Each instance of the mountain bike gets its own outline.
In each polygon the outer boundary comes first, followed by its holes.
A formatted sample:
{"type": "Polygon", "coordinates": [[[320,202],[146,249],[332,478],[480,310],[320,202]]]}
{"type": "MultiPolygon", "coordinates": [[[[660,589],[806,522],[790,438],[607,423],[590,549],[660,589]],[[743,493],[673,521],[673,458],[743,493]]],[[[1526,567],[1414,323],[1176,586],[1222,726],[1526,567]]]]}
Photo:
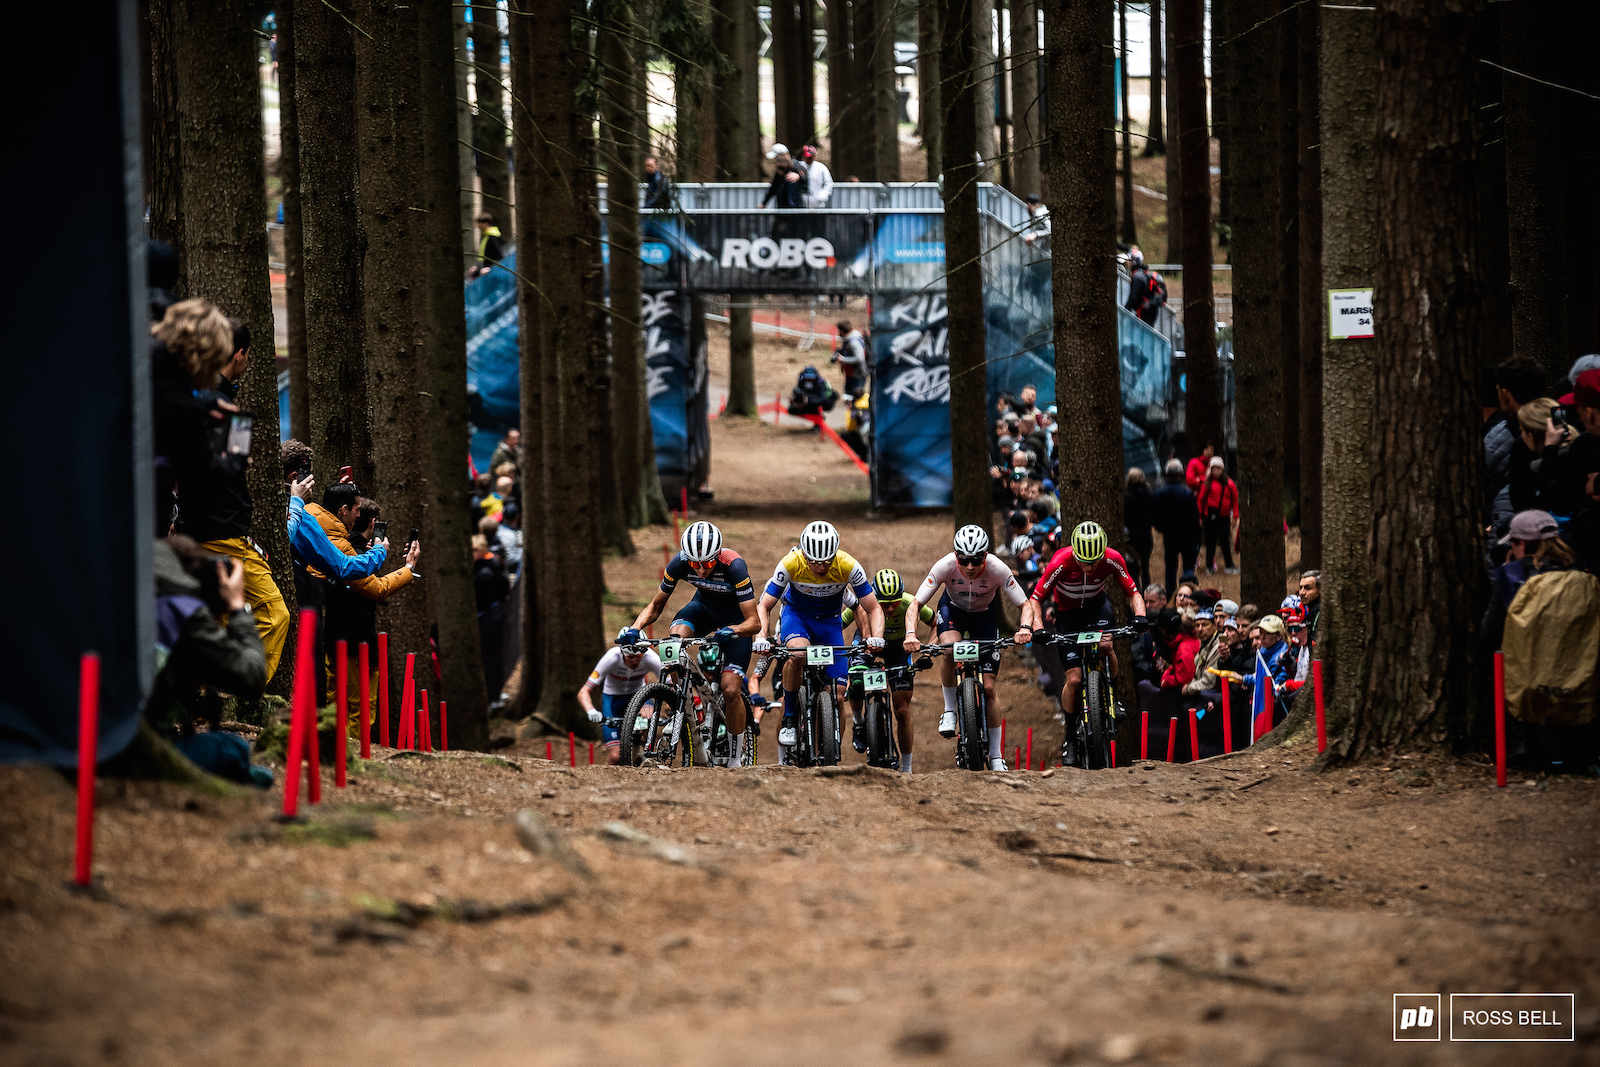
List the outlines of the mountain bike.
{"type": "Polygon", "coordinates": [[[803,674],[797,693],[801,710],[796,726],[796,743],[790,750],[790,765],[804,767],[837,765],[840,761],[841,750],[840,711],[834,680],[827,674],[836,654],[852,652],[854,646],[809,645],[803,649],[772,648],[770,654],[779,668],[790,657],[803,653],[805,658],[803,674]]]}
{"type": "Polygon", "coordinates": [[[1100,650],[1100,643],[1107,635],[1114,641],[1133,637],[1139,632],[1130,626],[1108,630],[1063,634],[1036,634],[1035,639],[1058,645],[1080,648],[1082,657],[1081,678],[1077,707],[1069,718],[1063,741],[1062,764],[1086,769],[1105,769],[1111,766],[1110,743],[1117,729],[1117,708],[1109,665],[1109,655],[1100,650]]]}
{"type": "Polygon", "coordinates": [[[932,658],[922,655],[915,663],[889,667],[870,663],[875,654],[863,649],[859,656],[860,663],[851,667],[848,695],[854,697],[859,692],[863,699],[863,729],[865,733],[867,762],[870,766],[899,770],[900,759],[893,710],[893,685],[896,681],[912,678],[918,670],[926,670],[932,666],[932,658]]]}
{"type": "MultiPolygon", "coordinates": [[[[637,692],[623,715],[619,731],[619,760],[623,766],[639,766],[646,758],[667,766],[681,758],[683,766],[730,766],[729,751],[716,751],[732,741],[726,730],[720,680],[724,655],[722,647],[705,638],[662,638],[636,642],[655,646],[663,664],[660,679],[637,692]],[[644,711],[653,702],[654,714],[644,711]]],[[[745,732],[746,751],[754,754],[749,724],[745,732]]]]}
{"type": "Polygon", "coordinates": [[[970,770],[987,770],[989,748],[987,718],[987,697],[980,670],[985,649],[1002,649],[1015,643],[1011,637],[987,640],[960,640],[947,645],[939,644],[922,645],[922,650],[930,656],[949,654],[954,662],[957,682],[957,767],[970,770]]]}

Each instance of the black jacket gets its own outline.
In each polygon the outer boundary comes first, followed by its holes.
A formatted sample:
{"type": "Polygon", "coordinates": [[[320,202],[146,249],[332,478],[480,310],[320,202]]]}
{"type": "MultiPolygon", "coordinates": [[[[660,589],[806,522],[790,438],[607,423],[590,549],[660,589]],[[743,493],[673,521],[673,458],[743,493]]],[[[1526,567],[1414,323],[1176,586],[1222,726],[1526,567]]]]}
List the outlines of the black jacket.
{"type": "Polygon", "coordinates": [[[1200,524],[1195,495],[1184,482],[1176,482],[1162,486],[1152,497],[1152,521],[1155,528],[1160,531],[1168,545],[1178,547],[1193,547],[1200,542],[1200,524]]]}
{"type": "Polygon", "coordinates": [[[776,207],[782,209],[793,209],[806,207],[805,198],[809,189],[809,176],[803,164],[792,162],[788,168],[776,169],[761,202],[764,208],[771,200],[776,207]],[[792,171],[799,174],[798,180],[792,183],[787,180],[787,176],[792,171]]]}
{"type": "MultiPolygon", "coordinates": [[[[219,467],[214,461],[214,452],[208,440],[207,447],[198,461],[178,468],[178,532],[201,542],[248,536],[252,527],[253,505],[245,466],[219,467]]],[[[231,401],[236,401],[238,386],[224,379],[217,393],[231,401]]],[[[207,416],[207,431],[219,431],[226,423],[207,416]]]]}
{"type": "Polygon", "coordinates": [[[1148,545],[1153,541],[1152,528],[1154,521],[1154,504],[1147,485],[1137,484],[1129,487],[1125,492],[1124,507],[1124,520],[1130,541],[1137,545],[1148,545]]]}
{"type": "Polygon", "coordinates": [[[260,695],[266,682],[264,653],[254,619],[248,611],[234,612],[223,627],[205,601],[201,582],[187,572],[167,542],[159,540],[154,545],[153,574],[155,578],[157,641],[166,654],[146,706],[146,717],[159,729],[172,730],[184,720],[200,717],[196,698],[202,685],[246,699],[260,695]]]}
{"type": "Polygon", "coordinates": [[[645,190],[644,197],[644,209],[665,209],[670,207],[670,191],[664,173],[658,169],[655,173],[647,175],[644,181],[645,190]]]}

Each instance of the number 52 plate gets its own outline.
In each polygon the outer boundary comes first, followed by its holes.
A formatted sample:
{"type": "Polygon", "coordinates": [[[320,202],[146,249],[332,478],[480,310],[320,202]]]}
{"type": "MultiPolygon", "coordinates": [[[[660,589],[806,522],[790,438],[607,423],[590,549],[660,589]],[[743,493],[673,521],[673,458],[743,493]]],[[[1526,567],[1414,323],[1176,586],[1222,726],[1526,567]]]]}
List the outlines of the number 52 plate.
{"type": "Polygon", "coordinates": [[[658,647],[658,655],[663,665],[670,665],[678,663],[682,660],[682,643],[678,641],[663,641],[658,647]]]}
{"type": "Polygon", "coordinates": [[[971,662],[979,659],[979,644],[974,641],[956,641],[953,646],[952,654],[955,662],[971,662]]]}
{"type": "Polygon", "coordinates": [[[1079,645],[1094,645],[1099,643],[1102,638],[1102,632],[1082,632],[1077,635],[1076,642],[1079,645]]]}
{"type": "Polygon", "coordinates": [[[809,665],[831,665],[834,660],[833,648],[829,646],[808,646],[806,652],[806,660],[809,665]]]}
{"type": "Polygon", "coordinates": [[[863,677],[863,685],[865,690],[869,692],[882,691],[888,688],[886,672],[882,671],[867,671],[863,677]]]}

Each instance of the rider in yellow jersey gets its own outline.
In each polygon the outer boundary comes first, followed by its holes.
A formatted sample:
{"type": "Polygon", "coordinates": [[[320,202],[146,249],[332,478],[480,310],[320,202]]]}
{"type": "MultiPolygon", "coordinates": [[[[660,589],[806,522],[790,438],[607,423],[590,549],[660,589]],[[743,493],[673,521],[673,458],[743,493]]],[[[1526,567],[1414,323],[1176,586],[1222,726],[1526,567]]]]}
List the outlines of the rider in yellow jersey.
{"type": "MultiPolygon", "coordinates": [[[[929,605],[918,605],[914,596],[904,591],[898,571],[884,568],[874,575],[872,584],[883,611],[885,644],[881,658],[886,667],[908,666],[911,656],[902,648],[908,625],[908,616],[914,613],[925,623],[931,623],[936,615],[929,605]]],[[[908,674],[892,680],[892,707],[896,720],[901,755],[899,769],[906,774],[912,773],[913,728],[909,713],[915,679],[908,674]]],[[[862,729],[863,697],[858,685],[853,681],[849,693],[854,728],[853,744],[858,752],[864,752],[866,748],[862,729]]],[[[843,613],[842,622],[847,627],[855,621],[855,607],[852,603],[843,613]]],[[[865,636],[858,626],[858,636],[865,636]]]]}

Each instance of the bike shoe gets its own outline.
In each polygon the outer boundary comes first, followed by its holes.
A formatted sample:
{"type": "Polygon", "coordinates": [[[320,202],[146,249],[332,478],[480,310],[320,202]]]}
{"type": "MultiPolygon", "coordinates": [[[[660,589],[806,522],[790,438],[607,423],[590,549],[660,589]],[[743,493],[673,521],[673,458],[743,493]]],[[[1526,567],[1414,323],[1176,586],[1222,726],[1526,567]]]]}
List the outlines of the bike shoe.
{"type": "Polygon", "coordinates": [[[954,737],[957,733],[955,712],[951,711],[947,711],[942,714],[939,724],[938,731],[942,737],[949,738],[954,737]]]}
{"type": "Polygon", "coordinates": [[[866,753],[868,747],[865,735],[864,725],[860,723],[852,723],[852,745],[855,751],[859,753],[866,753]]]}
{"type": "Polygon", "coordinates": [[[792,746],[796,744],[797,734],[796,729],[792,726],[781,726],[778,733],[778,741],[780,745],[792,746]]]}
{"type": "Polygon", "coordinates": [[[1002,772],[1009,771],[1004,758],[998,757],[992,757],[989,761],[989,768],[991,771],[1002,772]]]}

